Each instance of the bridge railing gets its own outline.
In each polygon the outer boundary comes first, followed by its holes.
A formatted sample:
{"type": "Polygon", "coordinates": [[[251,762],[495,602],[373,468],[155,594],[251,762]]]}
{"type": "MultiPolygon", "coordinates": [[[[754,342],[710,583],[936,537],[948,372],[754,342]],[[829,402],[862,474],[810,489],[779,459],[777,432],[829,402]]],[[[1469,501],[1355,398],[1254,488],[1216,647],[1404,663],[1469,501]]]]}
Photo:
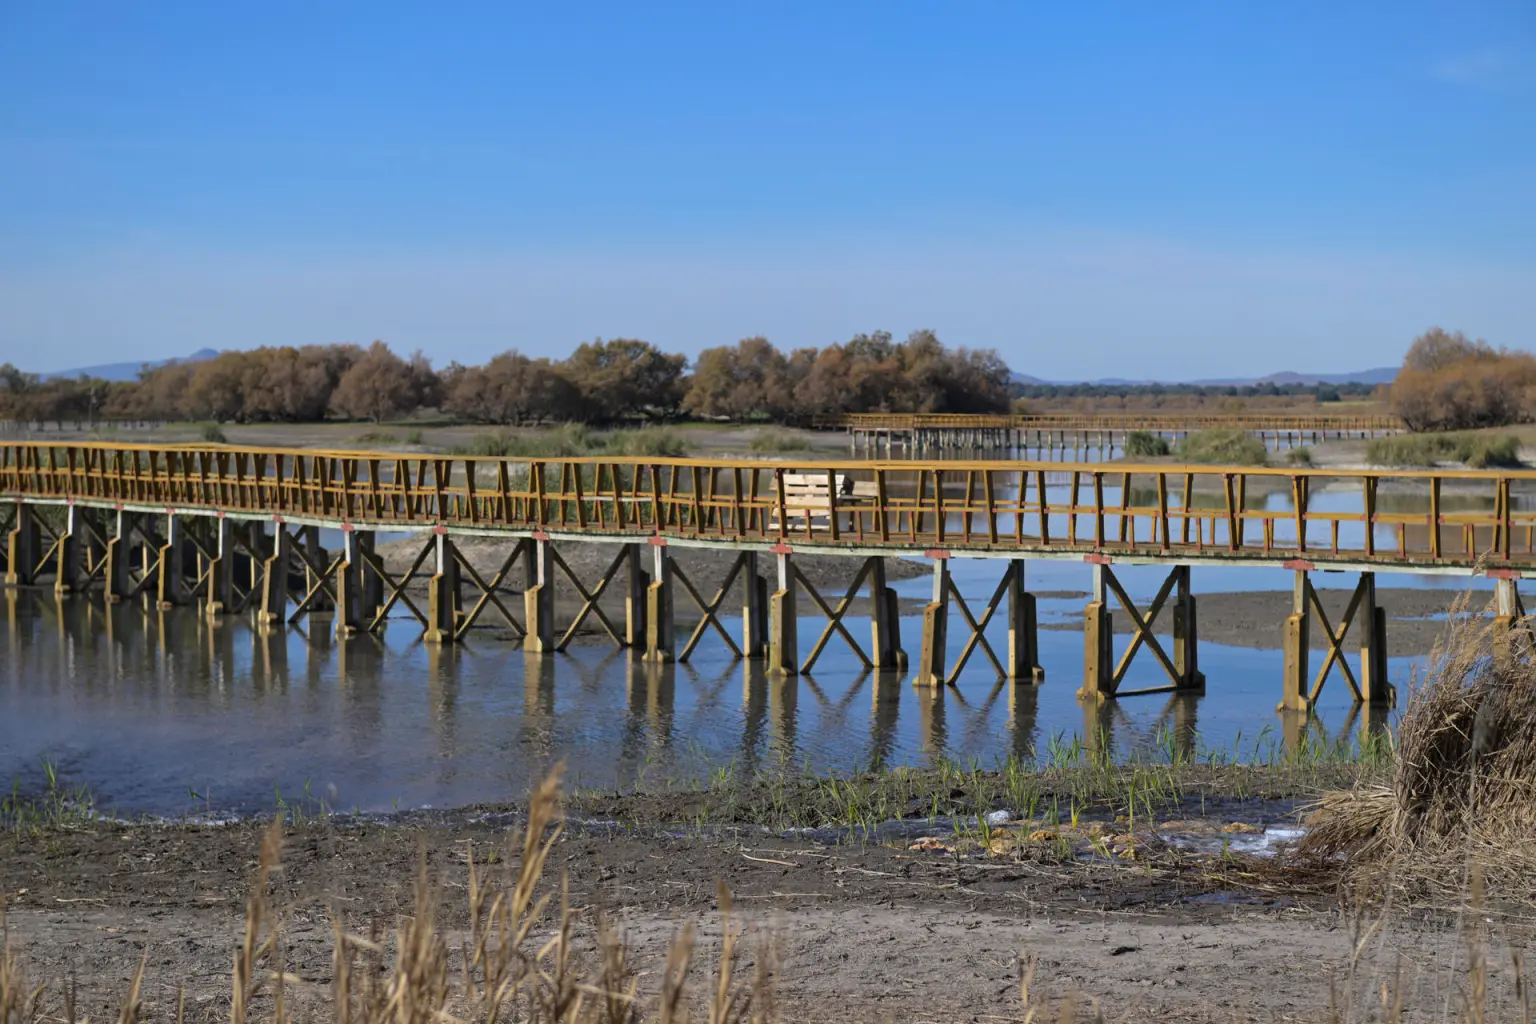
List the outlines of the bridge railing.
{"type": "Polygon", "coordinates": [[[1168,432],[1225,428],[1249,430],[1333,433],[1385,433],[1403,431],[1404,425],[1398,417],[1387,415],[1273,414],[1220,414],[1188,412],[1184,413],[1028,414],[927,414],[859,413],[815,417],[812,425],[824,429],[847,428],[869,430],[1021,429],[1026,430],[1144,430],[1168,432]]]}
{"type": "Polygon", "coordinates": [[[0,499],[298,519],[390,529],[447,528],[557,532],[595,537],[654,535],[696,541],[993,553],[1079,554],[1178,560],[1307,560],[1409,566],[1532,566],[1536,554],[1536,471],[1349,470],[1004,461],[797,462],[638,458],[490,458],[224,447],[14,443],[0,445],[0,499]]]}

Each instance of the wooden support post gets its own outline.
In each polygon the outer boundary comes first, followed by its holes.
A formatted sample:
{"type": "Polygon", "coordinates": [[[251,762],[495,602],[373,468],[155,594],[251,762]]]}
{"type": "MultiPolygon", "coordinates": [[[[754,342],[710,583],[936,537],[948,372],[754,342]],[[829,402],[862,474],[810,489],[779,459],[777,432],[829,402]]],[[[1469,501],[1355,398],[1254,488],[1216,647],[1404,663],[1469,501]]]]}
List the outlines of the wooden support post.
{"type": "Polygon", "coordinates": [[[82,521],[85,511],[78,506],[70,505],[66,509],[65,525],[59,536],[56,550],[54,591],[59,595],[71,593],[80,577],[82,548],[87,543],[89,535],[82,521]]]}
{"type": "Polygon", "coordinates": [[[1044,682],[1045,674],[1039,663],[1037,614],[1036,599],[1026,588],[1026,563],[1022,558],[1010,561],[1007,599],[1009,636],[1007,669],[1010,680],[1040,684],[1044,682]]]}
{"type": "Polygon", "coordinates": [[[185,555],[184,521],[181,515],[169,512],[166,516],[166,530],[163,544],[159,550],[157,560],[157,604],[162,610],[172,608],[181,602],[183,595],[183,571],[185,555]]]}
{"type": "Polygon", "coordinates": [[[39,529],[31,506],[18,500],[15,504],[15,515],[12,530],[8,533],[7,548],[7,567],[5,577],[6,586],[29,585],[33,583],[38,554],[39,529]]]}
{"type": "Polygon", "coordinates": [[[919,662],[913,683],[918,686],[943,687],[947,676],[946,663],[947,621],[949,590],[949,569],[947,557],[936,557],[934,561],[932,601],[924,607],[919,662]]]}
{"type": "Polygon", "coordinates": [[[884,556],[875,556],[869,560],[868,583],[871,617],[871,660],[876,671],[901,671],[906,656],[900,651],[899,623],[899,608],[893,600],[893,594],[887,582],[884,556]]]}
{"type": "Polygon", "coordinates": [[[1311,708],[1309,664],[1311,615],[1308,571],[1298,568],[1294,577],[1292,611],[1286,620],[1283,643],[1284,663],[1282,700],[1276,709],[1281,711],[1304,712],[1311,708]]]}
{"type": "Polygon", "coordinates": [[[1519,598],[1516,579],[1512,577],[1498,577],[1495,581],[1495,627],[1501,634],[1510,632],[1519,620],[1519,598]]]}
{"type": "Polygon", "coordinates": [[[535,538],[531,543],[525,563],[526,581],[524,596],[525,623],[527,631],[523,641],[523,650],[535,653],[553,653],[555,649],[553,548],[551,541],[546,538],[535,538]]]}
{"type": "Polygon", "coordinates": [[[104,593],[108,603],[120,603],[132,590],[131,570],[132,526],[131,513],[117,509],[114,518],[114,527],[112,536],[108,538],[105,556],[104,577],[104,593]]]}
{"type": "Polygon", "coordinates": [[[262,599],[259,622],[264,628],[278,627],[286,622],[286,609],[289,598],[289,573],[291,557],[291,538],[284,524],[275,521],[269,555],[265,560],[261,583],[262,599]]]}
{"type": "Polygon", "coordinates": [[[430,643],[453,643],[456,639],[461,606],[460,574],[454,546],[445,531],[435,535],[435,560],[434,573],[428,583],[428,625],[423,638],[430,643]]]}
{"type": "Polygon", "coordinates": [[[675,633],[673,611],[672,565],[665,543],[660,537],[651,540],[652,562],[651,580],[646,590],[646,620],[647,630],[646,659],[656,663],[668,663],[674,660],[675,633]]]}
{"type": "Polygon", "coordinates": [[[1183,565],[1174,570],[1178,575],[1174,608],[1173,641],[1173,664],[1178,678],[1176,684],[1179,689],[1203,692],[1205,687],[1205,677],[1198,664],[1198,632],[1196,602],[1191,586],[1191,566],[1183,565]]]}
{"type": "MultiPolygon", "coordinates": [[[[307,561],[301,559],[304,572],[304,593],[309,594],[315,587],[317,583],[316,573],[310,563],[323,569],[329,565],[329,553],[321,546],[319,526],[304,526],[302,533],[304,551],[308,557],[307,561]]],[[[327,612],[333,610],[333,603],[329,594],[322,589],[313,595],[310,605],[310,612],[327,612]]]]}
{"type": "Polygon", "coordinates": [[[204,614],[210,618],[215,618],[228,612],[233,605],[234,561],[233,524],[222,515],[214,519],[214,557],[209,560],[207,568],[208,585],[204,598],[204,614]]]}
{"type": "Polygon", "coordinates": [[[359,584],[362,592],[362,607],[369,621],[375,616],[385,603],[385,582],[371,563],[377,558],[375,532],[371,530],[356,530],[357,544],[357,551],[364,564],[361,568],[359,584]]]}
{"type": "Polygon", "coordinates": [[[776,552],[777,588],[770,598],[769,647],[769,668],[774,674],[799,675],[797,603],[796,598],[796,586],[790,552],[782,547],[776,552]]]}
{"type": "Polygon", "coordinates": [[[361,533],[352,529],[345,529],[342,534],[342,560],[336,571],[335,579],[336,599],[335,606],[335,629],[337,636],[343,638],[365,630],[376,610],[369,605],[363,579],[366,566],[361,553],[361,533]]]}
{"type": "Polygon", "coordinates": [[[1113,653],[1113,623],[1108,601],[1106,578],[1106,567],[1102,564],[1094,564],[1092,574],[1092,590],[1090,603],[1086,606],[1084,627],[1085,645],[1084,684],[1077,694],[1080,699],[1098,702],[1114,696],[1115,659],[1113,653]]]}
{"type": "Polygon", "coordinates": [[[1364,592],[1359,613],[1362,617],[1361,666],[1361,685],[1365,701],[1374,704],[1394,704],[1396,694],[1388,679],[1388,663],[1385,609],[1377,604],[1375,572],[1362,573],[1361,585],[1364,592]]]}
{"type": "Polygon", "coordinates": [[[647,648],[646,606],[650,577],[645,570],[643,556],[645,549],[641,544],[627,544],[626,548],[627,572],[627,588],[625,600],[626,626],[625,645],[632,650],[644,652],[647,648]]]}
{"type": "Polygon", "coordinates": [[[757,551],[746,551],[743,556],[742,576],[743,580],[743,603],[742,650],[744,658],[755,659],[765,657],[767,644],[768,597],[766,582],[759,574],[757,551]]]}

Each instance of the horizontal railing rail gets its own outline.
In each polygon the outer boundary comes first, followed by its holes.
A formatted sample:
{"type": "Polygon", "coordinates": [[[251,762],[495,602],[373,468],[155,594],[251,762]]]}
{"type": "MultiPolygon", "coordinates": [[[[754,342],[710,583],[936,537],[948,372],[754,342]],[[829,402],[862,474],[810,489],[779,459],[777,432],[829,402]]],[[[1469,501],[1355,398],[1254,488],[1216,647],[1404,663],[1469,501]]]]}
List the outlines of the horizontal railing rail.
{"type": "Polygon", "coordinates": [[[1392,432],[1405,430],[1402,420],[1390,415],[1275,414],[1228,414],[1165,412],[1158,413],[1050,414],[916,414],[858,413],[815,417],[814,426],[825,429],[844,428],[874,430],[1014,429],[1033,430],[1102,430],[1106,431],[1147,430],[1178,431],[1225,428],[1248,430],[1318,432],[1392,432]]]}
{"type": "Polygon", "coordinates": [[[406,530],[436,527],[626,536],[654,535],[688,540],[924,551],[1137,557],[1164,560],[1311,560],[1382,565],[1513,568],[1536,566],[1536,472],[1520,470],[1360,470],[1004,461],[781,461],[656,458],[509,458],[227,447],[32,443],[0,443],[0,501],[39,501],[308,520],[406,530]]]}

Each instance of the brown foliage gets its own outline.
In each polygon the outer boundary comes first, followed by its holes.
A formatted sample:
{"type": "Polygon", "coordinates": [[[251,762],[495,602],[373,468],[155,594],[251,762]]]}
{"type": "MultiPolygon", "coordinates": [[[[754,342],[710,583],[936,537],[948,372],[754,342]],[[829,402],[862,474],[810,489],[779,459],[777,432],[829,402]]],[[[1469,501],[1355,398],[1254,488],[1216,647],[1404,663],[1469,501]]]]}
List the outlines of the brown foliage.
{"type": "Polygon", "coordinates": [[[1460,332],[1447,332],[1437,327],[1416,338],[1390,391],[1392,409],[1413,430],[1457,430],[1499,426],[1530,420],[1536,412],[1536,358],[1527,353],[1493,348],[1481,340],[1472,341],[1460,332]]]}
{"type": "Polygon", "coordinates": [[[597,420],[623,419],[637,415],[664,416],[677,412],[685,391],[684,376],[688,361],[683,355],[665,353],[649,342],[619,338],[605,342],[600,339],[580,345],[561,365],[562,373],[578,391],[585,407],[586,418],[597,420]]]}
{"type": "Polygon", "coordinates": [[[531,421],[567,421],[581,418],[581,399],[577,390],[558,368],[547,359],[534,360],[512,349],[493,358],[482,367],[468,367],[452,364],[444,373],[445,411],[477,422],[516,425],[531,421]]]}
{"type": "Polygon", "coordinates": [[[438,385],[424,356],[418,351],[409,362],[398,357],[381,341],[376,341],[341,376],[331,397],[331,408],[344,417],[379,422],[408,413],[435,397],[438,385]]]}

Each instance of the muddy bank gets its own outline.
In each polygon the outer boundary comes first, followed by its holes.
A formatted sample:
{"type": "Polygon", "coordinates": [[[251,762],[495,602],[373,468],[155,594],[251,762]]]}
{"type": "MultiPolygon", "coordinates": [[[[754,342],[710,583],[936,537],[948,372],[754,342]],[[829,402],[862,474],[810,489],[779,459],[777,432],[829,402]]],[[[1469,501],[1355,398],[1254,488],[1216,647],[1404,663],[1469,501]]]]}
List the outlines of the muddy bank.
{"type": "MultiPolygon", "coordinates": [[[[1109,1019],[1204,1021],[1321,1019],[1347,977],[1356,938],[1326,882],[1241,861],[1166,853],[1138,861],[1065,862],[890,846],[833,846],[761,833],[707,839],[572,832],[556,845],[548,874],[569,876],[569,900],[588,930],[599,906],[621,921],[644,992],[655,991],[670,940],[684,920],[703,924],[692,981],[703,990],[720,946],[715,883],[729,884],[746,934],[739,971],[750,978],[756,952],[770,935],[777,945],[776,1000],[781,1021],[1024,1020],[1019,984],[1022,960],[1034,962],[1032,997],[1037,1003],[1073,994],[1101,1002],[1109,1019]]],[[[144,1008],[151,1018],[172,1015],[182,986],[190,1020],[227,1019],[231,950],[238,942],[260,837],[258,825],[221,827],[102,827],[6,838],[0,873],[11,939],[33,981],[77,979],[79,1012],[109,1019],[140,961],[147,959],[144,1008]]],[[[483,823],[434,828],[318,825],[288,829],[281,870],[271,881],[270,898],[286,923],[282,951],[297,1019],[312,1019],[332,979],[332,913],[364,935],[375,921],[386,938],[413,909],[413,887],[420,865],[437,882],[438,926],[455,954],[466,939],[466,863],[517,859],[504,828],[483,823]]],[[[1409,1009],[1442,1007],[1461,940],[1458,931],[1403,918],[1364,945],[1352,973],[1363,997],[1393,977],[1405,956],[1423,968],[1407,973],[1409,1009]]],[[[1495,981],[1489,1020],[1515,1008],[1495,981]]],[[[1506,948],[1495,938],[1490,961],[1507,962],[1506,948]]],[[[546,876],[545,890],[558,900],[557,879],[546,876]]]]}

